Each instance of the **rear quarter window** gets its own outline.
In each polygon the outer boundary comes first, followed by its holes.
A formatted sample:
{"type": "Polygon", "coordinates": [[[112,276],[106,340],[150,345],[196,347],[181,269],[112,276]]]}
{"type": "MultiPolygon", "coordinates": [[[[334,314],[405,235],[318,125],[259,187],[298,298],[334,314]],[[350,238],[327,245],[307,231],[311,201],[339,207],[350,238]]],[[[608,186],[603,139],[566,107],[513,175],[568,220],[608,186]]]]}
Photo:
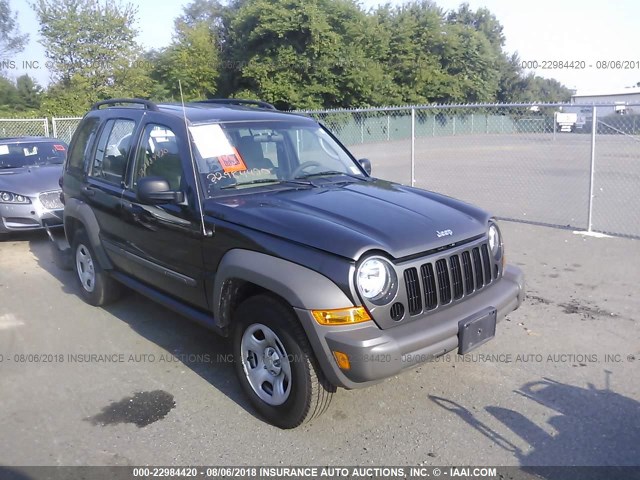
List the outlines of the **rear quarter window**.
{"type": "Polygon", "coordinates": [[[85,171],[88,165],[87,160],[100,123],[99,118],[95,117],[89,117],[84,120],[74,134],[70,144],[69,155],[68,153],[66,168],[68,170],[85,171]]]}

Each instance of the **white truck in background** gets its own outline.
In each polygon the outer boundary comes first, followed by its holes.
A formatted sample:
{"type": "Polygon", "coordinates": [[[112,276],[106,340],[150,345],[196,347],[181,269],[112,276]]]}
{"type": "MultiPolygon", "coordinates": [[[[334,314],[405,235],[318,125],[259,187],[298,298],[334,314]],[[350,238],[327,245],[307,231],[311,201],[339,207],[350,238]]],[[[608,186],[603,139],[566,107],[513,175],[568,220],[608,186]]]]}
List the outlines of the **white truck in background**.
{"type": "Polygon", "coordinates": [[[576,113],[555,112],[555,117],[556,129],[561,132],[571,132],[575,130],[578,119],[578,114],[576,113]]]}

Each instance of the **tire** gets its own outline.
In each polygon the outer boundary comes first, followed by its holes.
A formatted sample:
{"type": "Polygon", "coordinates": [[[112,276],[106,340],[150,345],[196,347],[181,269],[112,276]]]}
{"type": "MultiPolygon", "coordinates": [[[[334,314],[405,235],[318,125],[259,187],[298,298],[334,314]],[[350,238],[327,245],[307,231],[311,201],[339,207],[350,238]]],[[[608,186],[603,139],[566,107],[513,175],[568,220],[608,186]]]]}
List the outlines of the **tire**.
{"type": "Polygon", "coordinates": [[[106,305],[114,301],[120,296],[121,290],[120,284],[113,279],[100,267],[85,230],[80,230],[75,233],[73,240],[72,253],[72,261],[75,277],[78,283],[81,297],[89,304],[95,306],[99,306],[106,305]]]}
{"type": "Polygon", "coordinates": [[[270,423],[283,429],[294,428],[319,416],[327,410],[336,388],[326,380],[318,365],[303,329],[289,306],[269,295],[259,295],[245,300],[234,312],[232,339],[236,373],[242,387],[255,409],[270,423]]]}

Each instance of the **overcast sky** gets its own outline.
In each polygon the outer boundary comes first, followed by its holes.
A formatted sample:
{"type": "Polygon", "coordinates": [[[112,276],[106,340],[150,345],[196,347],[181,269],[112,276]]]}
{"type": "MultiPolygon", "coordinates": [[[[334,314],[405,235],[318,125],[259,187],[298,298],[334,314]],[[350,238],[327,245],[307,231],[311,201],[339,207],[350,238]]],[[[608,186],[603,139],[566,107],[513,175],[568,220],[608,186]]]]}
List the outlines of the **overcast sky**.
{"type": "MultiPolygon", "coordinates": [[[[555,78],[567,86],[582,91],[611,91],[634,85],[640,81],[640,29],[638,24],[640,17],[640,2],[636,0],[619,0],[608,2],[589,0],[527,0],[523,1],[505,0],[468,0],[473,10],[484,6],[497,16],[504,28],[507,52],[517,51],[524,61],[566,60],[584,61],[587,68],[578,70],[536,70],[537,74],[544,77],[555,78]],[[598,69],[596,62],[608,60],[630,61],[637,64],[631,69],[598,69]]],[[[132,0],[139,7],[138,20],[139,40],[146,48],[166,46],[171,40],[174,18],[180,14],[184,5],[189,4],[189,0],[132,0]]],[[[44,67],[45,57],[43,48],[38,42],[38,23],[28,0],[10,0],[12,9],[17,12],[21,31],[30,33],[30,43],[23,53],[16,56],[16,69],[6,72],[11,76],[16,77],[26,72],[43,84],[48,84],[48,73],[44,67]],[[38,61],[39,69],[21,70],[22,61],[38,61]]],[[[454,0],[436,0],[437,4],[446,9],[456,9],[461,2],[454,0]]],[[[365,9],[383,3],[378,0],[360,0],[365,9]]],[[[393,5],[403,2],[390,0],[393,5]]]]}

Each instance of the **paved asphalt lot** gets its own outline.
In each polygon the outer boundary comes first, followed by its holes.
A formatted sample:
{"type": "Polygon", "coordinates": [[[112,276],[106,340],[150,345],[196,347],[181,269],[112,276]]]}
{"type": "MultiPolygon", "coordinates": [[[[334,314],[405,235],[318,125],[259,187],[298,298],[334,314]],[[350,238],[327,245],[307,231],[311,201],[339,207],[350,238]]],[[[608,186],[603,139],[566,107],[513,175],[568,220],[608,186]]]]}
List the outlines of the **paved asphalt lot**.
{"type": "Polygon", "coordinates": [[[0,244],[0,450],[0,465],[327,465],[640,465],[640,241],[618,238],[589,238],[564,230],[503,222],[508,260],[521,266],[527,274],[529,296],[524,306],[499,325],[497,337],[464,360],[454,354],[364,390],[339,391],[326,416],[297,430],[281,431],[256,418],[240,390],[227,356],[230,352],[224,340],[133,293],[114,305],[104,309],[89,307],[77,296],[72,274],[55,266],[45,234],[20,235],[0,244]],[[122,363],[82,362],[69,354],[122,354],[122,363]],[[50,354],[65,361],[42,363],[29,354],[50,354]]]}
{"type": "MultiPolygon", "coordinates": [[[[500,217],[586,229],[588,222],[591,138],[586,134],[557,134],[555,140],[552,134],[521,134],[507,135],[467,135],[432,137],[417,137],[415,144],[415,168],[416,186],[443,193],[482,206],[500,217]]],[[[640,152],[638,141],[633,137],[617,135],[598,135],[596,143],[596,158],[594,180],[593,225],[594,230],[640,237],[640,152]]],[[[408,140],[349,146],[355,156],[372,160],[373,175],[407,184],[411,182],[410,144],[408,140]]]]}

